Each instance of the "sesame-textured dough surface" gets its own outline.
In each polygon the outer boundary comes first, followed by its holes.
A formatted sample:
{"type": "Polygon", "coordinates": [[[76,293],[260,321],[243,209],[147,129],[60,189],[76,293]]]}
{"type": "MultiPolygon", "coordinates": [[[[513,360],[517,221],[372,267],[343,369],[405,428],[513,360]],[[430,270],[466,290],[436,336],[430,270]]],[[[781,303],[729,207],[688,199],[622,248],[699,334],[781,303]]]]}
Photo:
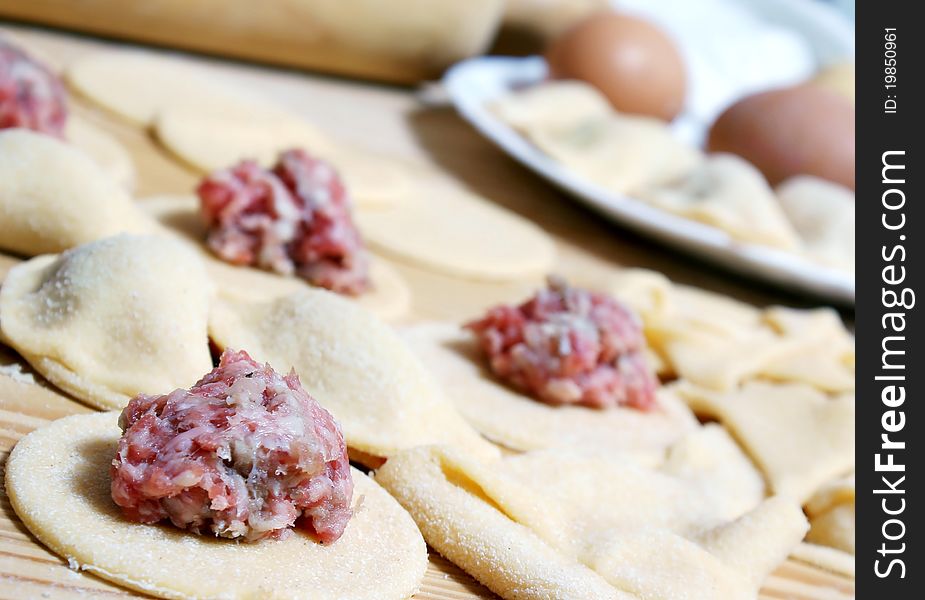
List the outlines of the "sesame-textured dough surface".
{"type": "Polygon", "coordinates": [[[6,489],[17,515],[39,540],[74,566],[120,585],[160,597],[185,599],[228,598],[403,600],[417,590],[427,564],[426,546],[412,519],[380,486],[353,468],[355,513],[341,538],[331,545],[321,545],[297,530],[286,540],[250,544],[179,530],[168,524],[146,525],[126,521],[110,496],[109,468],[120,435],[115,412],[65,417],[24,437],[13,450],[6,467],[6,489]]]}
{"type": "Polygon", "coordinates": [[[806,384],[794,383],[777,384],[764,381],[749,381],[738,389],[726,392],[707,390],[684,382],[674,387],[697,414],[717,419],[733,434],[764,474],[773,493],[788,495],[803,503],[828,482],[853,470],[855,454],[854,424],[855,416],[855,399],[853,393],[831,397],[806,384]]]}
{"type": "Polygon", "coordinates": [[[777,497],[764,500],[761,479],[721,428],[710,427],[695,433],[658,466],[644,465],[629,454],[589,455],[564,449],[539,451],[485,463],[446,448],[418,448],[393,456],[375,476],[413,515],[429,543],[504,598],[554,598],[593,597],[697,599],[704,598],[755,598],[763,578],[782,561],[806,532],[806,520],[795,501],[777,497]],[[595,582],[579,565],[589,567],[613,587],[609,595],[588,591],[595,582]]]}
{"type": "Polygon", "coordinates": [[[517,450],[529,450],[559,446],[605,450],[657,451],[666,447],[697,426],[696,420],[688,408],[672,394],[660,390],[656,406],[651,412],[622,407],[603,410],[578,406],[553,406],[536,400],[508,386],[494,378],[472,335],[457,325],[449,323],[429,323],[404,328],[402,336],[419,359],[445,389],[461,414],[486,437],[506,447],[517,450]]]}
{"type": "MultiPolygon", "coordinates": [[[[157,196],[143,199],[138,202],[144,211],[172,233],[181,235],[202,258],[219,295],[226,298],[246,302],[268,301],[313,287],[304,280],[294,276],[287,276],[251,267],[232,265],[217,258],[204,244],[207,232],[200,216],[198,200],[192,196],[175,195],[171,196],[157,196]]],[[[382,319],[395,319],[407,313],[411,302],[411,292],[406,282],[398,272],[382,258],[371,255],[369,276],[373,288],[356,297],[349,297],[382,319]]]]}
{"type": "Polygon", "coordinates": [[[67,141],[85,153],[99,165],[101,169],[117,182],[122,187],[127,190],[132,190],[135,182],[135,168],[130,154],[118,141],[103,130],[80,116],[72,114],[68,118],[65,134],[67,141]]]}
{"type": "Polygon", "coordinates": [[[60,255],[43,255],[13,267],[0,288],[0,331],[4,340],[24,357],[42,376],[77,398],[99,408],[121,408],[137,393],[160,394],[191,385],[212,368],[206,323],[213,289],[201,260],[183,244],[165,236],[120,235],[87,244],[60,255]]]}
{"type": "Polygon", "coordinates": [[[738,241],[751,242],[791,250],[798,248],[799,238],[780,206],[772,190],[759,170],[740,157],[728,154],[712,154],[684,177],[665,185],[648,188],[640,193],[642,199],[664,210],[719,228],[738,241]]]}
{"type": "Polygon", "coordinates": [[[308,289],[270,302],[246,303],[224,300],[217,303],[210,318],[210,334],[219,347],[245,348],[256,360],[269,362],[276,369],[284,372],[294,367],[306,389],[341,422],[348,446],[377,457],[388,457],[400,449],[426,444],[457,445],[482,456],[496,456],[498,450],[479,435],[456,410],[443,389],[429,374],[393,330],[364,308],[335,294],[320,289],[308,289]]]}
{"type": "Polygon", "coordinates": [[[126,191],[84,152],[68,143],[23,129],[0,130],[0,249],[28,256],[59,252],[80,244],[123,232],[144,233],[152,228],[149,219],[135,207],[126,191]]]}
{"type": "Polygon", "coordinates": [[[357,211],[357,223],[362,234],[369,244],[387,256],[441,273],[469,279],[500,282],[518,280],[545,274],[551,269],[555,258],[554,243],[545,232],[533,223],[471,194],[456,190],[445,183],[419,183],[408,201],[392,207],[357,211]]]}
{"type": "Polygon", "coordinates": [[[83,96],[113,113],[138,125],[151,125],[160,111],[170,105],[206,110],[216,107],[239,107],[266,106],[267,101],[245,89],[229,84],[208,70],[192,66],[182,60],[140,51],[123,51],[119,52],[102,52],[83,57],[70,64],[65,74],[67,83],[83,96]]]}

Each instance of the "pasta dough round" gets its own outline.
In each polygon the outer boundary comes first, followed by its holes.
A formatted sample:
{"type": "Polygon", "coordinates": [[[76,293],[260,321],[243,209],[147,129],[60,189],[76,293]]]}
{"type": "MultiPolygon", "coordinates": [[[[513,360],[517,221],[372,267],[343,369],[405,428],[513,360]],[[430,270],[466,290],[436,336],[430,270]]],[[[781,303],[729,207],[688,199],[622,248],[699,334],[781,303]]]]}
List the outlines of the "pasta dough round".
{"type": "Polygon", "coordinates": [[[245,159],[252,159],[267,168],[275,163],[279,154],[292,148],[303,148],[310,154],[328,160],[340,174],[352,199],[360,206],[389,206],[404,200],[411,189],[409,168],[400,162],[376,154],[338,145],[301,117],[266,107],[230,107],[191,108],[180,106],[169,106],[160,111],[155,121],[155,131],[161,143],[186,164],[203,174],[230,167],[245,159]]]}
{"type": "Polygon", "coordinates": [[[348,446],[377,457],[388,457],[399,449],[433,443],[457,445],[483,456],[497,456],[497,449],[478,435],[456,411],[444,392],[391,329],[357,304],[324,290],[308,289],[274,301],[253,304],[227,301],[218,302],[210,319],[210,334],[219,347],[245,348],[256,360],[269,362],[278,370],[295,369],[305,387],[341,423],[348,446]]]}
{"type": "Polygon", "coordinates": [[[534,128],[565,127],[593,119],[600,119],[612,115],[614,111],[609,101],[594,87],[578,80],[551,80],[505,95],[494,101],[490,107],[504,122],[521,131],[527,132],[534,128]]]}
{"type": "Polygon", "coordinates": [[[213,290],[201,261],[184,245],[168,237],[119,235],[82,246],[58,256],[40,256],[12,268],[0,290],[0,330],[5,341],[19,352],[36,370],[57,386],[85,402],[101,408],[121,408],[136,393],[163,393],[191,385],[212,368],[206,324],[213,290]]]}
{"type": "Polygon", "coordinates": [[[537,401],[498,382],[485,366],[474,338],[457,325],[434,323],[409,327],[402,332],[403,337],[418,358],[445,388],[459,411],[486,437],[511,449],[528,450],[561,446],[605,450],[659,451],[669,445],[697,426],[697,421],[685,404],[666,392],[660,392],[656,409],[650,413],[624,407],[604,410],[576,406],[553,406],[537,401]]]}
{"type": "Polygon", "coordinates": [[[71,64],[66,72],[67,82],[84,96],[108,110],[138,125],[151,125],[160,110],[169,105],[208,109],[216,107],[239,106],[245,107],[266,104],[262,99],[225,83],[206,70],[197,68],[178,60],[143,52],[105,52],[84,57],[71,64]]]}
{"type": "Polygon", "coordinates": [[[65,417],[24,437],[12,451],[6,467],[6,489],[16,513],[39,540],[80,569],[129,588],[164,598],[350,598],[356,600],[401,600],[416,592],[427,565],[426,546],[413,521],[394,499],[369,478],[353,468],[355,512],[342,538],[330,545],[321,545],[297,531],[286,540],[249,544],[195,534],[166,525],[145,525],[126,521],[110,496],[109,468],[120,435],[115,412],[65,417]]]}
{"type": "Polygon", "coordinates": [[[68,141],[92,158],[103,170],[126,190],[133,189],[135,181],[135,168],[131,157],[126,149],[111,136],[88,121],[72,114],[68,119],[65,135],[68,141]]]}
{"type": "Polygon", "coordinates": [[[535,224],[468,194],[446,186],[432,185],[420,187],[406,204],[382,210],[360,210],[357,214],[357,222],[361,231],[370,244],[384,253],[403,261],[443,273],[479,280],[506,281],[521,279],[549,272],[555,259],[555,247],[550,238],[535,224]]]}
{"type": "Polygon", "coordinates": [[[793,251],[801,245],[796,232],[788,220],[761,172],[742,158],[722,153],[709,156],[701,165],[693,169],[684,177],[660,186],[649,187],[639,192],[642,199],[664,210],[719,228],[735,240],[771,246],[793,251]]]}
{"type": "Polygon", "coordinates": [[[0,248],[25,255],[60,252],[74,246],[122,232],[140,233],[151,230],[152,223],[133,203],[127,193],[88,156],[73,146],[53,138],[22,129],[0,130],[0,248]]]}
{"type": "MultiPolygon", "coordinates": [[[[157,196],[140,201],[141,208],[173,233],[180,233],[203,258],[207,269],[221,296],[234,300],[255,302],[271,300],[313,287],[298,277],[286,276],[246,266],[236,266],[217,259],[202,245],[207,233],[198,213],[198,201],[193,196],[157,196]]],[[[411,294],[407,284],[394,268],[380,258],[373,256],[370,262],[370,278],[373,288],[354,300],[382,319],[395,319],[405,314],[410,306],[411,294]]]]}
{"type": "Polygon", "coordinates": [[[251,159],[265,166],[272,165],[281,151],[300,146],[312,154],[326,155],[332,144],[316,129],[304,120],[275,110],[229,106],[191,107],[169,105],[157,114],[154,125],[159,140],[178,157],[200,172],[207,173],[232,166],[242,160],[251,159]]]}
{"type": "Polygon", "coordinates": [[[855,266],[855,195],[852,190],[826,180],[811,176],[796,176],[785,181],[776,188],[778,201],[802,239],[808,255],[824,264],[852,272],[855,266]]]}

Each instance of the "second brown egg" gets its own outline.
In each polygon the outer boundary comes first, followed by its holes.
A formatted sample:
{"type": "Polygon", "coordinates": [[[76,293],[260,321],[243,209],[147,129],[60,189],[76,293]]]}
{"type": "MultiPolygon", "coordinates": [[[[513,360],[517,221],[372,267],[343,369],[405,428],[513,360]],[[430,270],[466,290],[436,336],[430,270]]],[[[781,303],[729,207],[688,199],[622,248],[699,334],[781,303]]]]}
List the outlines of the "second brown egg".
{"type": "Polygon", "coordinates": [[[626,113],[653,116],[667,121],[673,119],[680,111],[685,99],[686,77],[684,63],[675,45],[667,35],[646,20],[611,12],[592,14],[569,29],[552,43],[545,54],[553,78],[583,80],[600,90],[617,110],[626,113]]]}

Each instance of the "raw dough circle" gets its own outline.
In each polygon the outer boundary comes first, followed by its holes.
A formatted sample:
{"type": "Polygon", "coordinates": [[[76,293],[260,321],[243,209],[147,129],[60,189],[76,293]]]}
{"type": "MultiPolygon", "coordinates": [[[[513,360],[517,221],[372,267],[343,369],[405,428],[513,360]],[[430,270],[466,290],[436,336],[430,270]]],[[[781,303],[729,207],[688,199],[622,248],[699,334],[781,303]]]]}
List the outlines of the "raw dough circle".
{"type": "Polygon", "coordinates": [[[389,209],[357,211],[357,224],[369,243],[386,254],[403,261],[443,273],[476,280],[497,281],[512,281],[547,273],[555,260],[555,245],[543,230],[531,222],[469,194],[446,186],[423,185],[407,203],[389,209]]]}
{"type": "Polygon", "coordinates": [[[293,147],[302,147],[311,154],[326,155],[332,145],[321,132],[304,120],[275,109],[231,106],[192,107],[168,105],[156,117],[154,125],[158,139],[172,152],[188,165],[201,172],[206,173],[230,167],[245,159],[254,160],[267,167],[275,162],[279,153],[293,147]]]}
{"type": "MultiPolygon", "coordinates": [[[[197,198],[190,196],[156,196],[140,200],[139,204],[147,213],[173,233],[180,233],[205,259],[206,266],[219,294],[228,299],[247,302],[267,301],[311,288],[308,283],[296,277],[289,277],[250,267],[232,265],[217,259],[210,253],[202,242],[206,236],[206,230],[199,217],[197,198]]],[[[411,300],[411,292],[401,275],[390,265],[373,255],[370,266],[370,278],[374,288],[356,299],[364,307],[383,319],[394,319],[403,315],[408,311],[411,300]]]]}
{"type": "Polygon", "coordinates": [[[275,163],[279,154],[292,148],[302,148],[331,162],[343,178],[350,195],[359,206],[390,206],[406,198],[411,188],[409,168],[400,162],[377,154],[337,145],[304,119],[275,109],[230,107],[193,108],[169,105],[156,117],[155,130],[160,142],[187,165],[202,173],[227,168],[245,159],[251,159],[266,167],[275,163]]]}
{"type": "Polygon", "coordinates": [[[247,91],[227,84],[208,71],[191,66],[178,60],[137,51],[133,52],[106,52],[89,56],[76,61],[67,69],[66,78],[69,84],[84,96],[108,110],[138,125],[151,125],[159,111],[168,105],[203,108],[207,111],[216,107],[257,105],[266,103],[247,91]]]}
{"type": "Polygon", "coordinates": [[[523,451],[554,447],[582,448],[611,451],[660,451],[697,427],[697,422],[690,410],[680,400],[665,392],[660,392],[658,409],[650,413],[626,408],[600,410],[577,406],[551,406],[532,399],[496,381],[484,366],[473,337],[456,325],[447,323],[428,323],[405,328],[401,333],[404,340],[442,386],[466,419],[486,437],[511,449],[523,451]]]}
{"type": "Polygon", "coordinates": [[[129,153],[117,140],[101,129],[81,117],[71,114],[68,119],[65,135],[66,139],[93,159],[99,166],[125,189],[131,191],[134,186],[136,173],[134,165],[129,153]]]}
{"type": "Polygon", "coordinates": [[[25,436],[14,448],[6,466],[6,489],[16,513],[41,542],[82,570],[135,590],[166,598],[342,598],[378,600],[400,600],[416,592],[427,565],[426,546],[414,522],[389,494],[364,474],[353,468],[355,513],[341,539],[330,545],[321,545],[297,531],[286,540],[249,544],[193,534],[167,525],[144,525],[126,521],[110,496],[109,468],[120,434],[116,412],[68,416],[25,436]]]}

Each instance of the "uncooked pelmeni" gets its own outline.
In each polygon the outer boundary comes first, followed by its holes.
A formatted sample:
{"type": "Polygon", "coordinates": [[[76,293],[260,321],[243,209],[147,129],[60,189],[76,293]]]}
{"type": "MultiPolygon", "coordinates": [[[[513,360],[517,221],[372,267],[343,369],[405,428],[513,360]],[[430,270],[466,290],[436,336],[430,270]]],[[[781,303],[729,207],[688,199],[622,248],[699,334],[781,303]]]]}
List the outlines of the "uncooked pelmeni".
{"type": "Polygon", "coordinates": [[[735,240],[793,250],[799,248],[800,242],[795,230],[786,217],[764,177],[753,165],[738,157],[726,154],[710,155],[699,167],[690,171],[687,176],[664,185],[652,185],[638,192],[642,199],[662,209],[721,229],[735,240]]]}
{"type": "Polygon", "coordinates": [[[433,379],[392,329],[356,303],[325,290],[309,289],[270,302],[250,303],[219,301],[210,316],[210,334],[219,347],[245,348],[256,360],[268,362],[280,371],[295,369],[303,384],[341,423],[349,447],[375,457],[385,458],[404,448],[429,444],[457,445],[482,456],[495,456],[498,450],[479,435],[455,409],[444,388],[433,379]]]}
{"type": "Polygon", "coordinates": [[[180,60],[139,51],[103,52],[78,59],[69,66],[65,74],[67,82],[81,94],[106,109],[138,125],[150,126],[159,112],[168,105],[203,109],[207,112],[211,108],[265,106],[268,102],[246,90],[229,84],[205,69],[194,67],[180,60]]]}
{"type": "Polygon", "coordinates": [[[550,80],[500,97],[490,105],[490,109],[500,118],[513,128],[525,133],[537,128],[556,127],[567,127],[578,123],[611,115],[614,111],[608,100],[593,86],[577,80],[550,80]]]}
{"type": "Polygon", "coordinates": [[[643,452],[659,452],[696,427],[698,423],[687,407],[670,393],[659,392],[654,409],[646,411],[625,407],[599,409],[580,406],[554,406],[540,402],[505,385],[493,376],[472,334],[457,325],[449,323],[430,323],[408,327],[402,331],[402,336],[428,370],[433,374],[464,417],[486,437],[506,447],[520,451],[562,446],[606,451],[627,450],[643,452]]]}
{"type": "Polygon", "coordinates": [[[75,146],[92,158],[102,169],[125,189],[131,191],[135,183],[135,168],[130,154],[117,140],[89,121],[71,113],[68,119],[65,134],[67,141],[75,146]]]}
{"type": "MultiPolygon", "coordinates": [[[[205,246],[206,230],[199,213],[199,201],[193,196],[176,195],[150,197],[139,201],[140,207],[170,233],[177,234],[200,254],[220,296],[230,299],[248,302],[267,301],[311,288],[307,282],[297,277],[283,275],[246,266],[233,265],[217,259],[205,246]]],[[[411,300],[411,292],[406,282],[397,271],[382,258],[371,256],[369,276],[372,288],[353,300],[383,319],[396,319],[408,311],[411,300]]]]}
{"type": "Polygon", "coordinates": [[[610,191],[622,194],[634,193],[645,188],[658,185],[684,177],[702,161],[702,156],[696,149],[679,140],[662,121],[649,117],[615,114],[591,119],[559,127],[542,125],[532,126],[526,131],[529,139],[551,157],[580,175],[610,191]]]}
{"type": "Polygon", "coordinates": [[[75,397],[99,408],[122,408],[133,395],[166,393],[180,387],[188,387],[211,368],[207,326],[212,287],[201,259],[184,245],[166,236],[120,235],[77,247],[63,254],[38,256],[11,269],[0,289],[0,332],[4,341],[19,352],[40,374],[75,397]]]}
{"type": "Polygon", "coordinates": [[[783,182],[776,189],[778,201],[786,214],[795,227],[805,247],[805,252],[812,258],[824,264],[850,272],[854,272],[855,258],[855,195],[852,190],[831,182],[812,176],[797,176],[783,182]]]}
{"type": "Polygon", "coordinates": [[[56,253],[78,245],[122,232],[139,233],[152,230],[152,223],[134,204],[125,190],[86,154],[71,144],[23,129],[0,130],[0,249],[30,256],[46,253],[56,253]]]}
{"type": "Polygon", "coordinates": [[[291,599],[310,597],[364,600],[404,600],[416,592],[427,566],[426,545],[411,518],[389,494],[367,476],[353,468],[355,511],[341,539],[324,546],[296,530],[286,540],[246,543],[183,531],[168,524],[145,525],[127,521],[111,498],[109,470],[119,442],[118,412],[68,416],[29,434],[16,445],[6,465],[6,491],[17,514],[36,538],[76,568],[140,592],[164,598],[216,598],[241,599],[263,597],[291,599]]]}
{"type": "Polygon", "coordinates": [[[471,194],[453,188],[446,184],[419,184],[412,198],[397,206],[373,210],[359,210],[356,215],[359,229],[369,244],[387,256],[438,272],[469,279],[489,281],[511,281],[544,275],[552,268],[555,257],[555,246],[547,234],[533,223],[471,194]]]}

